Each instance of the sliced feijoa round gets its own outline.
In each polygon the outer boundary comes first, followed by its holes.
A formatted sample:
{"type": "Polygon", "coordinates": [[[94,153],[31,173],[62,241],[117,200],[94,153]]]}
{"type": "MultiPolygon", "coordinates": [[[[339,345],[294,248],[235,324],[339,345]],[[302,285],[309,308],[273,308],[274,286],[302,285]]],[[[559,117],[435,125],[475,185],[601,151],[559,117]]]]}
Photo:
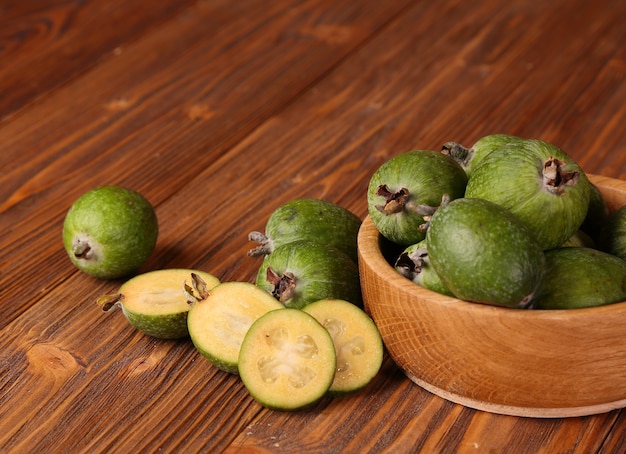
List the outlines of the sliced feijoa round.
{"type": "Polygon", "coordinates": [[[355,214],[343,207],[325,200],[310,198],[303,198],[290,201],[278,207],[271,215],[266,223],[265,234],[256,231],[249,234],[249,240],[261,243],[247,253],[251,256],[258,256],[270,254],[277,246],[299,240],[306,240],[319,242],[333,246],[350,256],[353,260],[357,261],[357,247],[356,240],[361,221],[355,214]]]}
{"type": "Polygon", "coordinates": [[[252,397],[265,407],[282,410],[294,410],[308,406],[316,402],[326,394],[333,382],[336,366],[335,348],[330,334],[314,317],[303,311],[291,307],[267,313],[254,322],[243,339],[239,355],[239,373],[242,381],[252,397]]]}
{"type": "Polygon", "coordinates": [[[287,307],[300,308],[314,301],[326,298],[333,298],[344,299],[356,304],[361,304],[360,282],[356,263],[348,256],[334,247],[312,241],[296,241],[278,247],[270,254],[265,257],[258,271],[256,279],[256,285],[265,290],[287,307]]]}
{"type": "Polygon", "coordinates": [[[121,286],[117,294],[103,296],[97,300],[104,311],[109,312],[117,308],[121,308],[129,323],[137,329],[149,335],[157,338],[168,339],[182,338],[188,336],[187,321],[187,315],[190,308],[183,290],[184,283],[194,274],[202,278],[207,288],[211,288],[219,283],[219,279],[211,274],[203,271],[186,269],[162,269],[140,274],[130,279],[121,286]]]}
{"type": "Polygon", "coordinates": [[[360,308],[344,300],[326,299],[308,304],[303,310],[311,315],[326,328],[332,337],[336,353],[336,368],[334,380],[329,390],[330,395],[341,395],[362,389],[375,377],[381,367],[383,359],[383,343],[379,331],[371,318],[360,308]]]}
{"type": "Polygon", "coordinates": [[[194,288],[187,288],[192,304],[187,319],[189,334],[194,345],[199,352],[221,370],[234,374],[238,374],[238,359],[240,346],[245,335],[252,323],[267,312],[276,309],[283,308],[282,304],[265,291],[248,282],[224,282],[207,291],[194,283],[194,288]]]}

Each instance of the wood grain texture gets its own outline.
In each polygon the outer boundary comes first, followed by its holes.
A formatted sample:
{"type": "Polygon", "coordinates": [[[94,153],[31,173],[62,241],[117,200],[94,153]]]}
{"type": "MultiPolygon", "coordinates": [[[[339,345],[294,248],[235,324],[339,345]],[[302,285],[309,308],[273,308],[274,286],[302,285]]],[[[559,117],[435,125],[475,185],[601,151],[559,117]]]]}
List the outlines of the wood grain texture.
{"type": "Polygon", "coordinates": [[[246,256],[248,231],[261,229],[270,212],[281,203],[302,195],[329,199],[365,217],[365,191],[371,173],[389,157],[412,148],[436,149],[449,139],[469,144],[487,133],[504,132],[541,138],[559,145],[591,173],[626,179],[626,30],[623,26],[626,4],[620,0],[478,1],[411,2],[407,0],[336,2],[328,0],[153,2],[43,1],[1,3],[0,88],[0,183],[0,451],[17,452],[460,452],[621,452],[625,431],[623,410],[587,417],[561,419],[516,418],[477,411],[445,401],[412,384],[388,357],[379,376],[365,391],[342,399],[327,399],[308,410],[285,414],[264,409],[251,399],[237,378],[214,370],[186,341],[156,341],[134,331],[119,314],[101,314],[94,299],[117,289],[121,281],[97,281],[74,270],[63,252],[59,234],[65,211],[80,194],[101,183],[124,184],[140,191],[156,206],[161,232],[155,253],[144,268],[191,267],[204,269],[226,280],[252,280],[259,262],[246,256]]]}

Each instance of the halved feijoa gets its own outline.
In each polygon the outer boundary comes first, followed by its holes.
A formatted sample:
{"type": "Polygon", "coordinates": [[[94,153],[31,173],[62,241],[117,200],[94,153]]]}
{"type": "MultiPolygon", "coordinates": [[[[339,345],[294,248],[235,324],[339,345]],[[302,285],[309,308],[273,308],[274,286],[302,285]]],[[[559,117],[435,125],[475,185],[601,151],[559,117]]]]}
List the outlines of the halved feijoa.
{"type": "Polygon", "coordinates": [[[367,193],[369,214],[378,231],[385,237],[396,244],[407,246],[421,241],[425,236],[427,221],[443,200],[450,200],[463,196],[467,180],[466,174],[462,167],[449,156],[437,152],[425,150],[414,150],[393,157],[385,162],[375,171],[370,180],[367,193]]]}
{"type": "Polygon", "coordinates": [[[546,252],[547,268],[543,285],[534,307],[538,309],[567,309],[597,306],[619,302],[626,300],[626,262],[618,257],[592,248],[580,247],[555,248],[546,252]]]}
{"type": "Polygon", "coordinates": [[[182,338],[188,336],[187,317],[190,308],[183,290],[184,283],[194,273],[202,278],[207,288],[211,288],[220,283],[219,279],[211,274],[203,271],[186,269],[162,269],[140,274],[130,279],[121,286],[117,294],[103,296],[97,300],[104,311],[109,312],[120,307],[131,325],[144,333],[157,338],[168,339],[182,338]]]}
{"type": "Polygon", "coordinates": [[[330,395],[340,395],[362,389],[375,377],[381,367],[383,359],[383,344],[379,331],[371,318],[361,309],[353,304],[343,300],[325,299],[307,305],[303,310],[311,315],[328,330],[334,342],[336,354],[336,368],[334,380],[329,390],[330,395]]]}
{"type": "Polygon", "coordinates": [[[344,253],[334,247],[311,241],[296,241],[279,246],[270,254],[265,257],[258,271],[256,279],[256,285],[268,292],[287,307],[300,308],[314,301],[326,298],[333,298],[344,299],[356,304],[361,304],[360,280],[356,263],[344,253]]]}
{"type": "Polygon", "coordinates": [[[353,260],[357,261],[357,247],[356,240],[361,221],[355,214],[343,207],[328,201],[314,198],[303,198],[290,201],[278,207],[271,215],[266,223],[265,234],[256,231],[249,233],[249,240],[261,243],[247,253],[251,256],[259,256],[269,254],[277,247],[284,244],[299,240],[315,241],[333,246],[350,256],[353,260]]]}
{"type": "Polygon", "coordinates": [[[239,373],[243,383],[251,395],[262,405],[272,409],[295,410],[315,403],[325,395],[333,382],[336,366],[336,357],[333,341],[329,333],[314,317],[303,311],[291,307],[267,313],[254,322],[243,339],[239,355],[239,373]]]}
{"type": "Polygon", "coordinates": [[[248,282],[224,282],[206,291],[194,281],[194,288],[188,287],[188,293],[192,305],[187,319],[189,334],[194,345],[199,352],[221,370],[234,374],[238,373],[238,359],[240,346],[245,335],[252,323],[268,311],[284,307],[277,300],[263,290],[248,282]]]}

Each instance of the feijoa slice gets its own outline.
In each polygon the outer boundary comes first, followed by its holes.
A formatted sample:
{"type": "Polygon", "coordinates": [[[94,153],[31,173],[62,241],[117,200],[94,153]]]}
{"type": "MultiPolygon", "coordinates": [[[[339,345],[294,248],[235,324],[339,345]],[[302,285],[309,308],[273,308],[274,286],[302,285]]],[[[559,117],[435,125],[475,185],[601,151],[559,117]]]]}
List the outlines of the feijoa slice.
{"type": "Polygon", "coordinates": [[[211,274],[200,270],[180,269],[162,269],[148,272],[135,276],[122,285],[117,294],[102,296],[98,301],[104,311],[109,312],[120,307],[131,325],[144,333],[157,338],[168,339],[182,338],[188,336],[187,317],[190,308],[183,290],[184,283],[194,273],[202,278],[206,287],[210,289],[219,283],[219,279],[211,274]]]}
{"type": "Polygon", "coordinates": [[[269,408],[283,410],[296,410],[310,405],[321,399],[327,392],[333,382],[336,366],[335,348],[329,332],[311,315],[301,310],[289,308],[268,312],[253,323],[244,337],[239,354],[239,373],[243,383],[251,395],[262,405],[269,408]]]}
{"type": "Polygon", "coordinates": [[[462,167],[451,157],[438,152],[423,150],[413,150],[393,157],[385,162],[375,171],[370,180],[367,194],[369,215],[378,230],[384,237],[397,244],[407,246],[418,242],[424,239],[428,219],[442,202],[442,200],[451,200],[463,196],[467,180],[466,174],[462,167]]]}
{"type": "Polygon", "coordinates": [[[252,323],[268,311],[284,307],[278,301],[269,294],[253,284],[246,282],[223,282],[207,291],[194,280],[193,288],[188,287],[189,297],[192,305],[187,319],[189,334],[194,345],[199,352],[218,368],[229,373],[237,374],[239,350],[244,337],[252,323]]]}
{"type": "Polygon", "coordinates": [[[383,359],[383,343],[378,329],[368,314],[355,305],[344,300],[330,299],[325,299],[308,304],[303,310],[311,315],[321,324],[325,327],[332,337],[336,354],[336,369],[334,379],[328,394],[338,396],[357,391],[365,387],[376,375],[381,367],[383,359]]]}
{"type": "Polygon", "coordinates": [[[545,252],[547,264],[547,268],[543,285],[534,307],[538,309],[567,309],[597,306],[619,302],[626,300],[626,261],[611,254],[587,247],[568,247],[553,249],[545,252]]]}
{"type": "Polygon", "coordinates": [[[361,221],[356,215],[344,207],[325,200],[310,198],[303,198],[290,201],[278,207],[271,215],[266,223],[265,234],[256,231],[249,233],[249,240],[261,243],[248,252],[248,256],[259,256],[269,254],[278,246],[295,241],[302,240],[314,241],[333,246],[350,256],[353,260],[357,261],[357,247],[356,240],[361,221]]]}
{"type": "Polygon", "coordinates": [[[265,257],[258,271],[256,279],[256,285],[270,293],[285,306],[299,309],[316,300],[327,298],[345,299],[355,304],[361,305],[360,283],[357,264],[346,254],[331,246],[311,241],[296,241],[277,247],[273,252],[265,257]]]}

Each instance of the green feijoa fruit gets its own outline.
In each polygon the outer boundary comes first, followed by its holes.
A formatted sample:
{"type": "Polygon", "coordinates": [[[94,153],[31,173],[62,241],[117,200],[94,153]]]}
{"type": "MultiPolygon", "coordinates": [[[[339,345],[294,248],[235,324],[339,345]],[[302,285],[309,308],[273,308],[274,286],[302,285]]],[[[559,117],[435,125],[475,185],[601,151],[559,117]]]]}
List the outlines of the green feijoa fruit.
{"type": "Polygon", "coordinates": [[[256,256],[267,255],[280,245],[299,240],[315,241],[333,246],[339,249],[357,261],[357,247],[356,240],[361,221],[355,214],[343,207],[325,200],[310,198],[303,198],[290,201],[278,207],[270,216],[265,227],[265,234],[254,230],[249,235],[249,239],[261,244],[247,252],[249,256],[256,256]]]}
{"type": "Polygon", "coordinates": [[[598,241],[605,224],[609,216],[609,210],[602,194],[596,185],[590,182],[590,197],[588,209],[584,220],[580,228],[583,231],[589,235],[594,241],[598,241]]]}
{"type": "Polygon", "coordinates": [[[433,216],[426,237],[430,262],[441,279],[457,298],[468,301],[520,308],[527,307],[532,301],[540,286],[545,269],[545,257],[542,249],[534,239],[525,225],[505,208],[483,199],[462,198],[453,201],[437,210],[433,216]]]}
{"type": "Polygon", "coordinates": [[[333,382],[329,389],[329,395],[338,396],[357,391],[365,387],[377,374],[382,366],[383,356],[383,343],[379,331],[371,318],[362,309],[347,301],[334,299],[325,299],[308,304],[303,310],[311,315],[328,330],[333,340],[336,354],[336,369],[333,382]]]}
{"type": "Polygon", "coordinates": [[[289,308],[267,312],[252,324],[242,342],[238,360],[240,377],[244,385],[252,397],[263,406],[279,410],[294,410],[309,406],[323,398],[333,382],[336,366],[336,359],[333,341],[328,331],[312,316],[301,310],[289,308]]]}
{"type": "Polygon", "coordinates": [[[468,176],[471,176],[472,170],[482,159],[491,152],[511,143],[518,143],[526,139],[512,135],[506,134],[491,134],[481,138],[474,143],[471,148],[467,148],[460,144],[454,141],[446,142],[442,148],[442,153],[447,154],[457,161],[466,172],[468,176]]]}
{"type": "Polygon", "coordinates": [[[492,152],[483,158],[473,170],[468,182],[465,197],[485,199],[507,208],[526,224],[537,241],[543,249],[551,249],[560,245],[578,230],[585,218],[589,204],[590,183],[583,171],[577,163],[556,146],[541,140],[528,139],[516,144],[510,144],[492,152]]]}
{"type": "Polygon", "coordinates": [[[191,305],[187,319],[189,335],[196,349],[216,367],[228,373],[237,374],[239,352],[243,339],[253,322],[266,313],[272,310],[284,308],[279,302],[266,292],[248,282],[224,282],[208,290],[197,277],[187,287],[188,298],[191,305]]]}
{"type": "Polygon", "coordinates": [[[371,177],[368,188],[368,212],[377,229],[385,237],[396,244],[408,246],[424,239],[427,221],[442,201],[462,197],[464,193],[467,177],[460,165],[450,157],[438,152],[423,150],[414,150],[393,157],[382,164],[371,177]]]}
{"type": "Polygon", "coordinates": [[[276,247],[272,253],[264,257],[256,277],[256,285],[271,294],[286,307],[301,308],[314,301],[326,298],[343,299],[357,305],[361,304],[360,282],[357,265],[350,257],[334,247],[311,241],[296,241],[276,247]]]}
{"type": "Polygon", "coordinates": [[[582,230],[579,229],[563,243],[559,247],[585,247],[596,248],[596,244],[594,240],[586,233],[582,230]]]}
{"type": "Polygon", "coordinates": [[[219,279],[211,274],[200,270],[180,269],[163,269],[140,274],[123,283],[117,294],[105,295],[98,299],[98,303],[105,312],[111,312],[119,307],[128,321],[133,327],[150,336],[163,339],[176,339],[188,336],[187,317],[190,308],[184,290],[184,283],[194,274],[202,278],[208,290],[219,283],[219,279]]]}
{"type": "Polygon", "coordinates": [[[604,251],[626,260],[626,206],[623,206],[618,209],[609,215],[601,232],[599,240],[600,248],[604,251]]]}
{"type": "Polygon", "coordinates": [[[398,272],[413,282],[423,287],[436,292],[450,296],[454,296],[443,282],[430,263],[426,242],[426,239],[413,245],[406,247],[400,254],[396,260],[394,267],[398,272]]]}
{"type": "Polygon", "coordinates": [[[62,234],[64,246],[71,261],[78,269],[92,276],[103,279],[111,279],[127,276],[137,271],[147,260],[153,251],[157,240],[158,232],[158,223],[154,209],[147,199],[135,191],[117,186],[104,186],[89,191],[77,199],[70,208],[65,216],[62,234]]]}
{"type": "Polygon", "coordinates": [[[626,300],[626,262],[618,257],[595,249],[582,247],[572,247],[555,249],[545,252],[547,265],[543,286],[534,304],[536,309],[567,309],[597,306],[619,302],[626,300]]]}

